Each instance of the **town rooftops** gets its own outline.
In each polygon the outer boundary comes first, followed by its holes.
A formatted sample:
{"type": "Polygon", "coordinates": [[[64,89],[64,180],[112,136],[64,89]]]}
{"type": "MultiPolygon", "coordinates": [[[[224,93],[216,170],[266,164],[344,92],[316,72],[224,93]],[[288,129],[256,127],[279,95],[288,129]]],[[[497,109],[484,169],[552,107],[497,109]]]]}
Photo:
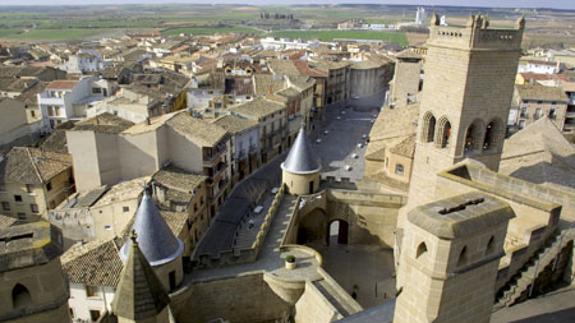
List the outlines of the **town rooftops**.
{"type": "Polygon", "coordinates": [[[167,121],[166,123],[175,131],[189,139],[196,144],[206,147],[214,147],[226,138],[227,134],[226,130],[219,126],[200,119],[194,118],[188,113],[179,113],[167,121]]]}
{"type": "Polygon", "coordinates": [[[253,78],[255,85],[255,95],[263,95],[270,94],[274,93],[283,89],[287,86],[285,79],[282,75],[260,74],[254,74],[253,78]]]}
{"type": "Polygon", "coordinates": [[[72,167],[71,157],[69,155],[45,151],[36,148],[20,147],[14,147],[8,153],[0,164],[0,182],[8,182],[35,185],[47,183],[54,177],[64,171],[72,167]]]}
{"type": "Polygon", "coordinates": [[[532,183],[542,184],[546,183],[559,185],[575,189],[575,163],[572,156],[575,156],[575,149],[562,134],[553,121],[546,117],[543,117],[516,133],[505,141],[501,161],[499,173],[505,174],[528,181],[532,183]]]}
{"type": "Polygon", "coordinates": [[[97,240],[84,243],[80,242],[75,244],[62,255],[61,259],[63,269],[70,282],[82,284],[89,286],[98,286],[117,287],[120,277],[120,273],[123,267],[122,261],[119,255],[119,251],[114,240],[97,240]]]}
{"type": "Polygon", "coordinates": [[[442,239],[447,239],[449,240],[460,237],[468,237],[478,233],[488,232],[498,225],[515,217],[514,212],[508,204],[500,200],[489,195],[477,192],[472,192],[437,201],[420,206],[416,208],[407,215],[410,222],[442,239]]]}
{"type": "Polygon", "coordinates": [[[44,264],[60,256],[62,252],[62,244],[63,238],[60,230],[46,221],[39,221],[30,223],[13,225],[8,227],[0,227],[0,272],[4,272],[26,267],[37,265],[44,264]]]}
{"type": "Polygon", "coordinates": [[[223,128],[232,134],[240,133],[245,131],[249,129],[256,128],[259,124],[253,120],[247,119],[232,115],[225,115],[214,120],[213,119],[213,123],[223,128]]]}
{"type": "MultiPolygon", "coordinates": [[[[171,165],[160,170],[153,175],[153,181],[155,186],[159,186],[167,189],[166,195],[166,199],[170,201],[178,202],[187,204],[193,197],[197,188],[198,188],[207,180],[207,176],[189,173],[171,165]]],[[[178,231],[172,231],[177,234],[178,231]]]]}
{"type": "Polygon", "coordinates": [[[313,152],[303,127],[302,126],[293,144],[285,161],[281,164],[281,168],[285,171],[296,174],[306,174],[318,172],[320,171],[321,167],[313,152]]]}
{"type": "Polygon", "coordinates": [[[70,90],[74,88],[78,83],[80,81],[76,80],[56,80],[51,82],[47,85],[46,89],[59,90],[70,90]]]}
{"type": "Polygon", "coordinates": [[[119,133],[131,127],[134,123],[107,112],[101,114],[85,120],[76,123],[72,130],[75,131],[92,131],[100,133],[104,133],[115,134],[119,133]]]}
{"type": "Polygon", "coordinates": [[[518,92],[519,97],[523,100],[544,101],[555,101],[567,103],[568,99],[565,93],[562,88],[556,87],[549,87],[541,85],[535,84],[528,84],[524,85],[517,85],[516,88],[518,92]]]}
{"type": "Polygon", "coordinates": [[[238,114],[245,117],[250,117],[258,119],[263,118],[267,116],[281,111],[285,109],[285,105],[275,102],[268,100],[264,97],[258,97],[253,100],[234,107],[228,109],[234,114],[238,114]]]}
{"type": "MultiPolygon", "coordinates": [[[[166,222],[161,215],[158,209],[149,194],[145,193],[136,212],[134,223],[131,229],[135,231],[137,235],[137,241],[141,251],[152,266],[159,266],[172,261],[181,256],[184,250],[184,243],[175,236],[166,222]]],[[[127,262],[129,253],[132,247],[132,240],[128,239],[120,251],[120,257],[127,262]]]]}

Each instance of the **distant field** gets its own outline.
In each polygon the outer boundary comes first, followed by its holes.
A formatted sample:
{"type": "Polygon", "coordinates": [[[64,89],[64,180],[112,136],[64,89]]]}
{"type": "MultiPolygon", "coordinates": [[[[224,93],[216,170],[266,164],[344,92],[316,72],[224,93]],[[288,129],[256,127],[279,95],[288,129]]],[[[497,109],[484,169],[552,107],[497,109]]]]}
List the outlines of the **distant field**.
{"type": "Polygon", "coordinates": [[[308,30],[306,31],[280,31],[272,33],[274,37],[284,37],[294,39],[310,40],[315,39],[322,41],[331,41],[335,39],[355,39],[378,40],[398,44],[405,47],[408,43],[405,33],[399,32],[369,31],[358,31],[336,30],[308,30]]]}
{"type": "Polygon", "coordinates": [[[34,29],[29,31],[19,30],[0,30],[0,38],[9,40],[22,41],[58,41],[81,40],[91,37],[103,35],[115,32],[117,30],[106,28],[94,28],[92,29],[34,29]]]}
{"type": "Polygon", "coordinates": [[[212,35],[218,33],[249,33],[258,34],[262,32],[257,29],[248,27],[236,26],[231,26],[229,27],[182,27],[166,29],[162,33],[168,36],[175,36],[181,34],[206,35],[212,35]]]}

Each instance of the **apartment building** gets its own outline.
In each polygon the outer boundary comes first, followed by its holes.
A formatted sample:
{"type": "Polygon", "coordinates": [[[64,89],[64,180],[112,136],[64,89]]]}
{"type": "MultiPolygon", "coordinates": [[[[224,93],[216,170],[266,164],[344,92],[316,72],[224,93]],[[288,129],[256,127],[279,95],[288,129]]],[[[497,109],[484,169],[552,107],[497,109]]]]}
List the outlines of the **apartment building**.
{"type": "Polygon", "coordinates": [[[287,137],[288,125],[288,121],[286,107],[285,105],[271,100],[265,97],[258,97],[252,101],[230,108],[229,110],[231,114],[239,117],[256,121],[260,127],[260,136],[261,158],[262,163],[266,163],[274,157],[283,152],[286,147],[283,140],[287,137]]]}
{"type": "Polygon", "coordinates": [[[233,115],[225,115],[214,120],[213,123],[225,129],[231,135],[232,165],[231,172],[234,184],[243,179],[259,167],[261,163],[260,150],[260,128],[257,121],[243,118],[233,115]]]}
{"type": "Polygon", "coordinates": [[[34,219],[45,214],[49,209],[53,209],[75,191],[74,181],[72,171],[72,163],[70,155],[44,151],[35,148],[19,147],[13,147],[0,163],[0,213],[24,220],[34,219]]]}
{"type": "Polygon", "coordinates": [[[44,91],[38,94],[38,103],[40,111],[42,115],[43,127],[46,132],[50,132],[54,130],[57,125],[69,120],[77,120],[86,116],[86,108],[91,104],[113,94],[114,89],[111,83],[105,80],[94,77],[86,77],[79,80],[58,80],[50,82],[46,87],[44,91]]]}
{"type": "Polygon", "coordinates": [[[522,129],[528,125],[545,116],[551,119],[560,130],[564,131],[565,122],[569,100],[562,88],[558,87],[549,87],[537,84],[528,84],[524,85],[516,85],[514,95],[514,103],[517,108],[515,115],[514,124],[518,129],[522,129]]]}
{"type": "Polygon", "coordinates": [[[231,168],[230,141],[228,133],[222,128],[209,122],[194,118],[186,112],[181,111],[152,118],[143,123],[135,124],[110,114],[105,114],[77,123],[74,128],[66,132],[68,149],[74,160],[74,174],[77,179],[78,191],[82,192],[91,190],[104,185],[111,185],[127,180],[145,176],[150,176],[169,164],[189,173],[206,176],[210,217],[214,216],[217,208],[222,204],[230,189],[231,179],[231,168]]]}

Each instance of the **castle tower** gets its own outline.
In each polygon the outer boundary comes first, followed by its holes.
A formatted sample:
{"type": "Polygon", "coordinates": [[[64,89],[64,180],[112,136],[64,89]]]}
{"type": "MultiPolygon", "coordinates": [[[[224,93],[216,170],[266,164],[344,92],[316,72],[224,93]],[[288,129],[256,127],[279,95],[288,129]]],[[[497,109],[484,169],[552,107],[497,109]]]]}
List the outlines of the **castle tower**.
{"type": "Polygon", "coordinates": [[[302,126],[293,144],[285,161],[281,164],[282,172],[282,181],[287,187],[289,193],[295,195],[313,194],[318,190],[320,182],[320,176],[321,166],[313,153],[304,129],[302,126]]]}
{"type": "Polygon", "coordinates": [[[132,242],[128,248],[128,257],[125,265],[121,273],[120,280],[116,290],[112,304],[112,308],[113,314],[117,317],[118,323],[166,323],[170,322],[170,316],[169,305],[170,299],[165,289],[147,260],[144,254],[140,249],[136,238],[137,234],[134,233],[130,238],[132,242]]]}
{"type": "Polygon", "coordinates": [[[409,213],[405,228],[405,234],[398,275],[398,287],[399,293],[396,303],[394,323],[431,322],[452,323],[461,322],[489,323],[495,296],[495,284],[500,256],[504,255],[503,247],[509,220],[515,216],[511,207],[502,201],[484,194],[473,192],[438,201],[418,207],[409,213]]]}
{"type": "MultiPolygon", "coordinates": [[[[135,220],[131,230],[136,232],[139,249],[154,270],[166,290],[173,291],[180,285],[183,279],[183,273],[182,256],[184,249],[184,245],[182,241],[175,237],[171,230],[164,220],[151,197],[150,197],[146,189],[135,216],[135,220]]],[[[126,263],[133,243],[129,238],[120,251],[120,256],[124,263],[126,263]]]]}
{"type": "Polygon", "coordinates": [[[44,221],[18,225],[0,229],[0,321],[13,323],[46,322],[71,322],[68,306],[69,290],[61,265],[59,257],[63,250],[63,238],[59,229],[44,221]]]}
{"type": "Polygon", "coordinates": [[[465,27],[441,26],[438,15],[433,15],[430,30],[424,67],[425,75],[425,83],[423,87],[412,176],[410,185],[407,211],[434,200],[437,173],[466,158],[470,158],[483,162],[490,170],[498,170],[506,129],[506,124],[512,99],[518,62],[521,52],[521,43],[525,23],[523,18],[517,21],[515,29],[498,29],[490,28],[488,18],[481,16],[471,16],[465,27]]]}

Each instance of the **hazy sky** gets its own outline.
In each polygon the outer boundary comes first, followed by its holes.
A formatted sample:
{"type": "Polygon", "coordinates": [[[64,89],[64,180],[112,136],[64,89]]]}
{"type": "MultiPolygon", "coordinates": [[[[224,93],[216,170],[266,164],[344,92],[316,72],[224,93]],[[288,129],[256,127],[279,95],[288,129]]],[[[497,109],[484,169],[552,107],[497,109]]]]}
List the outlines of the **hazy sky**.
{"type": "Polygon", "coordinates": [[[487,7],[510,7],[514,8],[521,7],[542,7],[564,9],[575,9],[575,0],[428,0],[424,1],[408,0],[318,0],[311,1],[307,0],[203,0],[0,0],[0,5],[71,5],[94,4],[146,3],[229,3],[241,3],[258,5],[287,4],[313,4],[344,3],[365,3],[398,4],[423,5],[427,6],[440,5],[478,6],[487,7]]]}

